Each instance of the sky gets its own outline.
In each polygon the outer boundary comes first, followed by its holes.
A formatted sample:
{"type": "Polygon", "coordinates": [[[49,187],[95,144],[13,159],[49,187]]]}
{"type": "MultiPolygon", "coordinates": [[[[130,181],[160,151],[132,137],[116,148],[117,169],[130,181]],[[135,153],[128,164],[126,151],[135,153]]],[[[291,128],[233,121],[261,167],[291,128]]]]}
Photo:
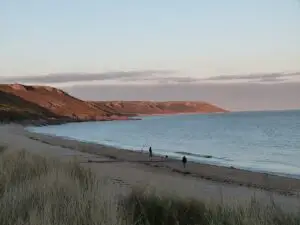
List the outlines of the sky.
{"type": "MultiPolygon", "coordinates": [[[[94,98],[102,94],[85,95],[86,91],[90,88],[98,90],[100,86],[128,86],[137,88],[141,86],[151,86],[180,85],[188,90],[186,86],[197,84],[210,90],[220,90],[219,85],[224,84],[227,89],[229,84],[239,88],[248,85],[250,97],[252,84],[268,85],[268,90],[276,92],[278,84],[288,87],[282,91],[288,96],[291,83],[297,85],[300,79],[300,0],[213,0],[209,1],[199,0],[158,0],[144,1],[122,0],[13,0],[0,0],[0,82],[15,82],[47,84],[63,88],[86,98],[94,98]]],[[[207,95],[185,95],[183,91],[179,98],[190,98],[202,100],[207,95]]],[[[238,100],[229,96],[225,105],[234,105],[238,100]]],[[[164,88],[160,88],[162,101],[168,99],[164,88]]],[[[143,98],[152,99],[150,93],[143,98]]],[[[119,98],[125,97],[122,93],[119,98]]]]}

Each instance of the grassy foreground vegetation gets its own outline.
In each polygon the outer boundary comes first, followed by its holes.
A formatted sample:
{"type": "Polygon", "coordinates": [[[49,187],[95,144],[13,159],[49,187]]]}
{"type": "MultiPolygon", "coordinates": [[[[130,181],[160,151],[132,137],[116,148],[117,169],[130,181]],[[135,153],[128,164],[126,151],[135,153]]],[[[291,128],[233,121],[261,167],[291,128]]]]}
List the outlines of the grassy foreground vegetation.
{"type": "Polygon", "coordinates": [[[300,215],[294,214],[286,214],[273,207],[268,208],[262,207],[254,201],[247,207],[229,207],[207,204],[197,201],[178,199],[170,197],[162,197],[136,189],[127,195],[119,196],[114,185],[106,181],[100,180],[89,170],[83,168],[75,162],[61,162],[56,159],[49,158],[22,151],[9,151],[0,146],[0,225],[94,225],[98,224],[117,225],[130,225],[134,224],[141,225],[293,225],[300,224],[300,215]]]}

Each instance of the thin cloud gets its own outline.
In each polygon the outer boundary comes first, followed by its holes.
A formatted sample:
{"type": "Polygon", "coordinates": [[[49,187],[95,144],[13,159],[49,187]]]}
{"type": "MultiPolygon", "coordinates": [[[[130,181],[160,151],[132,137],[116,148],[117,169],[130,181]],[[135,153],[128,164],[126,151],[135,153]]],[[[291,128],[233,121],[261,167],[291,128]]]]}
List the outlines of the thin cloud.
{"type": "Polygon", "coordinates": [[[298,77],[300,76],[300,72],[288,73],[283,73],[277,72],[279,73],[272,73],[256,74],[238,75],[223,75],[211,77],[205,79],[203,80],[212,81],[218,81],[241,80],[257,80],[262,81],[262,82],[267,80],[271,81],[280,81],[282,80],[278,78],[293,77],[298,77]]]}
{"type": "Polygon", "coordinates": [[[58,74],[60,73],[37,76],[25,76],[0,78],[2,82],[12,83],[16,82],[21,83],[56,83],[79,82],[93,81],[116,80],[124,80],[129,79],[136,80],[145,79],[149,77],[153,76],[157,74],[166,75],[175,73],[174,71],[164,70],[147,70],[145,71],[129,71],[131,72],[123,71],[116,72],[96,73],[66,73],[58,74]]]}
{"type": "Polygon", "coordinates": [[[265,84],[270,83],[272,84],[277,83],[281,83],[290,81],[289,79],[285,78],[274,78],[270,77],[268,78],[264,78],[257,80],[253,79],[253,80],[250,79],[247,83],[265,84]]]}

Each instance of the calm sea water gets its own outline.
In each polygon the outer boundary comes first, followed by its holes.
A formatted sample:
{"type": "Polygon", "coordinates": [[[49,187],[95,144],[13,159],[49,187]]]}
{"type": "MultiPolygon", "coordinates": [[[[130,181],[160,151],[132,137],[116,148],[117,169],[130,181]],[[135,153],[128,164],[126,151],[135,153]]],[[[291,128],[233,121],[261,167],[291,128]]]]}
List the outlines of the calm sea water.
{"type": "Polygon", "coordinates": [[[287,175],[300,178],[300,111],[278,111],[276,112],[248,112],[221,114],[185,115],[160,116],[146,117],[141,120],[131,121],[92,122],[82,123],[72,123],[63,125],[29,128],[34,131],[42,133],[51,134],[87,141],[95,142],[128,149],[140,151],[142,150],[147,151],[149,146],[152,146],[154,154],[158,154],[181,158],[185,154],[189,161],[194,161],[220,165],[229,166],[257,171],[261,171],[284,175],[287,175]]]}

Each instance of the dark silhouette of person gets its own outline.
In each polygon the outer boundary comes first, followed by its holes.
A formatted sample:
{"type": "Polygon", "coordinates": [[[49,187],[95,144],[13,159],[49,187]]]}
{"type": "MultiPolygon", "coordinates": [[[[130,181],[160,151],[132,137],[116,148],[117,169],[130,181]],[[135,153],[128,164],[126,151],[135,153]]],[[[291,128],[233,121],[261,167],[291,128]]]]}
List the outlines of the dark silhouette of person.
{"type": "Polygon", "coordinates": [[[186,156],[183,156],[182,161],[184,169],[185,168],[186,168],[187,159],[186,156]]]}
{"type": "Polygon", "coordinates": [[[150,145],[149,150],[149,158],[151,159],[153,155],[152,152],[152,147],[150,145]]]}

